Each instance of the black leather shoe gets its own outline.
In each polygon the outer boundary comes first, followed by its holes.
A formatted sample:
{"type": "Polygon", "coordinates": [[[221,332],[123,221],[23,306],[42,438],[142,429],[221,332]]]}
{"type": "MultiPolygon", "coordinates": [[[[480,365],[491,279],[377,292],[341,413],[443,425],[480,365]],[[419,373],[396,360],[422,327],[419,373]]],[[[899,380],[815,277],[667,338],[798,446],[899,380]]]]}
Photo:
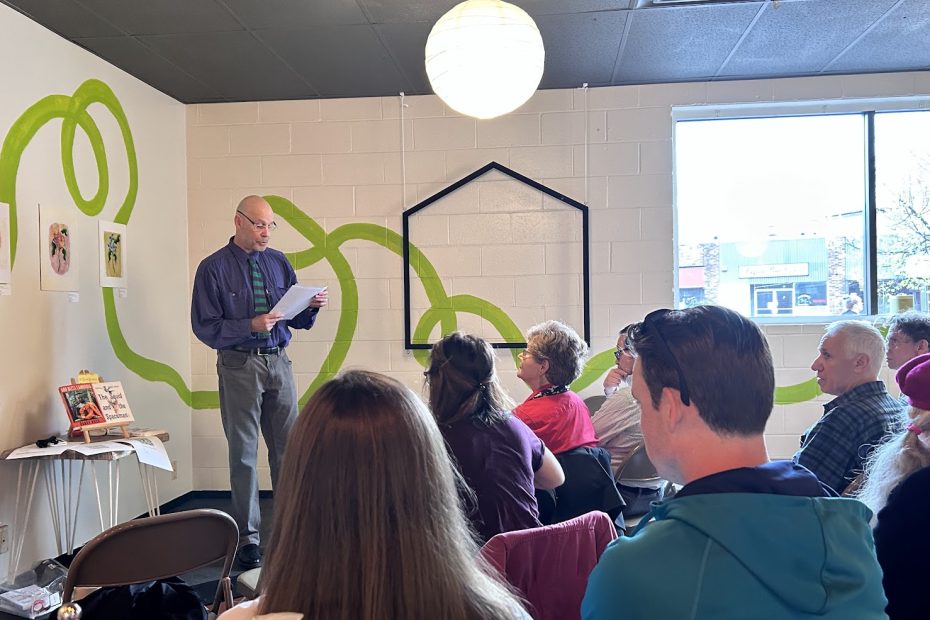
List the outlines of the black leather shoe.
{"type": "Polygon", "coordinates": [[[238,551],[236,556],[238,565],[241,569],[246,570],[252,569],[261,566],[262,559],[258,544],[249,543],[242,546],[238,551]]]}

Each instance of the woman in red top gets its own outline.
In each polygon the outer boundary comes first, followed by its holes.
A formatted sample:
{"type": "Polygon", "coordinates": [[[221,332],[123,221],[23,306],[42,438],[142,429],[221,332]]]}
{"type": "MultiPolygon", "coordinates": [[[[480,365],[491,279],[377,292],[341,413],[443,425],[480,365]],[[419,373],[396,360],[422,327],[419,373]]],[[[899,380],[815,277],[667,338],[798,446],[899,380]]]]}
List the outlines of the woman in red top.
{"type": "Polygon", "coordinates": [[[580,375],[588,352],[588,346],[572,328],[558,321],[546,321],[530,328],[526,335],[527,347],[521,355],[521,362],[517,376],[534,391],[514,412],[542,441],[555,455],[580,447],[596,447],[598,442],[587,407],[580,397],[568,389],[568,385],[580,375]]]}

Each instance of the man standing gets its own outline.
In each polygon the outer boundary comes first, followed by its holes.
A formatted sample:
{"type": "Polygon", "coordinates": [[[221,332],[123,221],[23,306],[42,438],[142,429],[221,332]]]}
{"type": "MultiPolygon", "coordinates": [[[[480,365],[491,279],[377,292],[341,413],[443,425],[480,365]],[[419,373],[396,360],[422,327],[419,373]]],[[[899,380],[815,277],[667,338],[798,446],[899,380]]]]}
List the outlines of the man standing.
{"type": "Polygon", "coordinates": [[[864,461],[871,449],[899,425],[902,405],[888,394],[884,383],[877,379],[885,354],[883,338],[876,328],[865,321],[847,320],[830,324],[820,342],[818,356],[810,367],[817,373],[817,381],[822,392],[838,396],[824,405],[824,414],[801,438],[801,449],[794,455],[793,460],[813,472],[819,480],[841,494],[862,471],[864,461]]]}
{"type": "Polygon", "coordinates": [[[889,369],[896,370],[909,360],[919,355],[930,352],[930,315],[916,311],[909,311],[893,316],[888,325],[887,342],[887,361],[889,369]]]}
{"type": "Polygon", "coordinates": [[[318,312],[327,302],[326,290],[314,296],[308,307],[291,320],[284,320],[282,314],[270,311],[288,289],[297,282],[296,274],[283,253],[268,247],[271,232],[276,228],[272,207],[260,196],[246,196],[238,205],[234,216],[235,234],[226,246],[204,259],[197,268],[192,297],[192,324],[195,335],[203,342],[216,350],[221,419],[228,443],[232,510],[240,535],[237,557],[240,567],[245,569],[260,566],[259,533],[260,517],[258,497],[257,458],[259,428],[267,446],[273,487],[282,461],[288,434],[297,414],[297,395],[290,362],[285,349],[291,337],[289,328],[308,329],[313,326],[318,312]]]}
{"type": "Polygon", "coordinates": [[[868,508],[857,501],[832,497],[810,472],[788,461],[769,462],[763,433],[773,405],[774,373],[770,351],[760,328],[736,312],[721,307],[700,306],[683,310],[662,310],[651,313],[631,331],[628,340],[636,353],[631,392],[642,408],[642,427],[647,451],[662,477],[684,485],[674,498],[655,503],[631,537],[622,537],[609,544],[590,577],[581,610],[584,619],[713,618],[717,620],[763,618],[770,620],[808,618],[841,620],[885,617],[881,573],[872,545],[868,508]]]}

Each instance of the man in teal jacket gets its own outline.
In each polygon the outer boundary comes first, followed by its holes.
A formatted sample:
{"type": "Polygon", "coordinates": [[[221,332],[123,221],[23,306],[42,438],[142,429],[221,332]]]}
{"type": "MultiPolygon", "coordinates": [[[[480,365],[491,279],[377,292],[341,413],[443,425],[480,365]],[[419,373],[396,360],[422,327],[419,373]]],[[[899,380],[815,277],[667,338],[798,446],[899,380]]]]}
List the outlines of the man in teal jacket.
{"type": "Polygon", "coordinates": [[[583,619],[776,619],[820,618],[854,620],[885,618],[885,601],[869,523],[870,511],[858,501],[836,497],[806,469],[789,461],[768,461],[763,433],[773,405],[774,373],[770,351],[760,328],[739,314],[721,307],[703,306],[679,311],[660,310],[649,314],[627,337],[636,354],[631,392],[642,408],[642,427],[647,451],[662,477],[684,485],[675,498],[656,503],[632,536],[613,541],[591,575],[582,607],[583,619]]]}

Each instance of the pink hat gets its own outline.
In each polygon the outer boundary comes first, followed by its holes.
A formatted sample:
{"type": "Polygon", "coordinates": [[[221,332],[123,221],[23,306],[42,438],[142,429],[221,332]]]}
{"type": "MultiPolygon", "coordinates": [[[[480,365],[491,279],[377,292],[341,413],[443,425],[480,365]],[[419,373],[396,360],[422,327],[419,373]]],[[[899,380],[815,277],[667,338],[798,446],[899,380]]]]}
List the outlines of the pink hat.
{"type": "Polygon", "coordinates": [[[903,394],[907,396],[912,406],[924,410],[930,411],[930,353],[914,357],[899,368],[896,374],[896,380],[903,394]]]}

